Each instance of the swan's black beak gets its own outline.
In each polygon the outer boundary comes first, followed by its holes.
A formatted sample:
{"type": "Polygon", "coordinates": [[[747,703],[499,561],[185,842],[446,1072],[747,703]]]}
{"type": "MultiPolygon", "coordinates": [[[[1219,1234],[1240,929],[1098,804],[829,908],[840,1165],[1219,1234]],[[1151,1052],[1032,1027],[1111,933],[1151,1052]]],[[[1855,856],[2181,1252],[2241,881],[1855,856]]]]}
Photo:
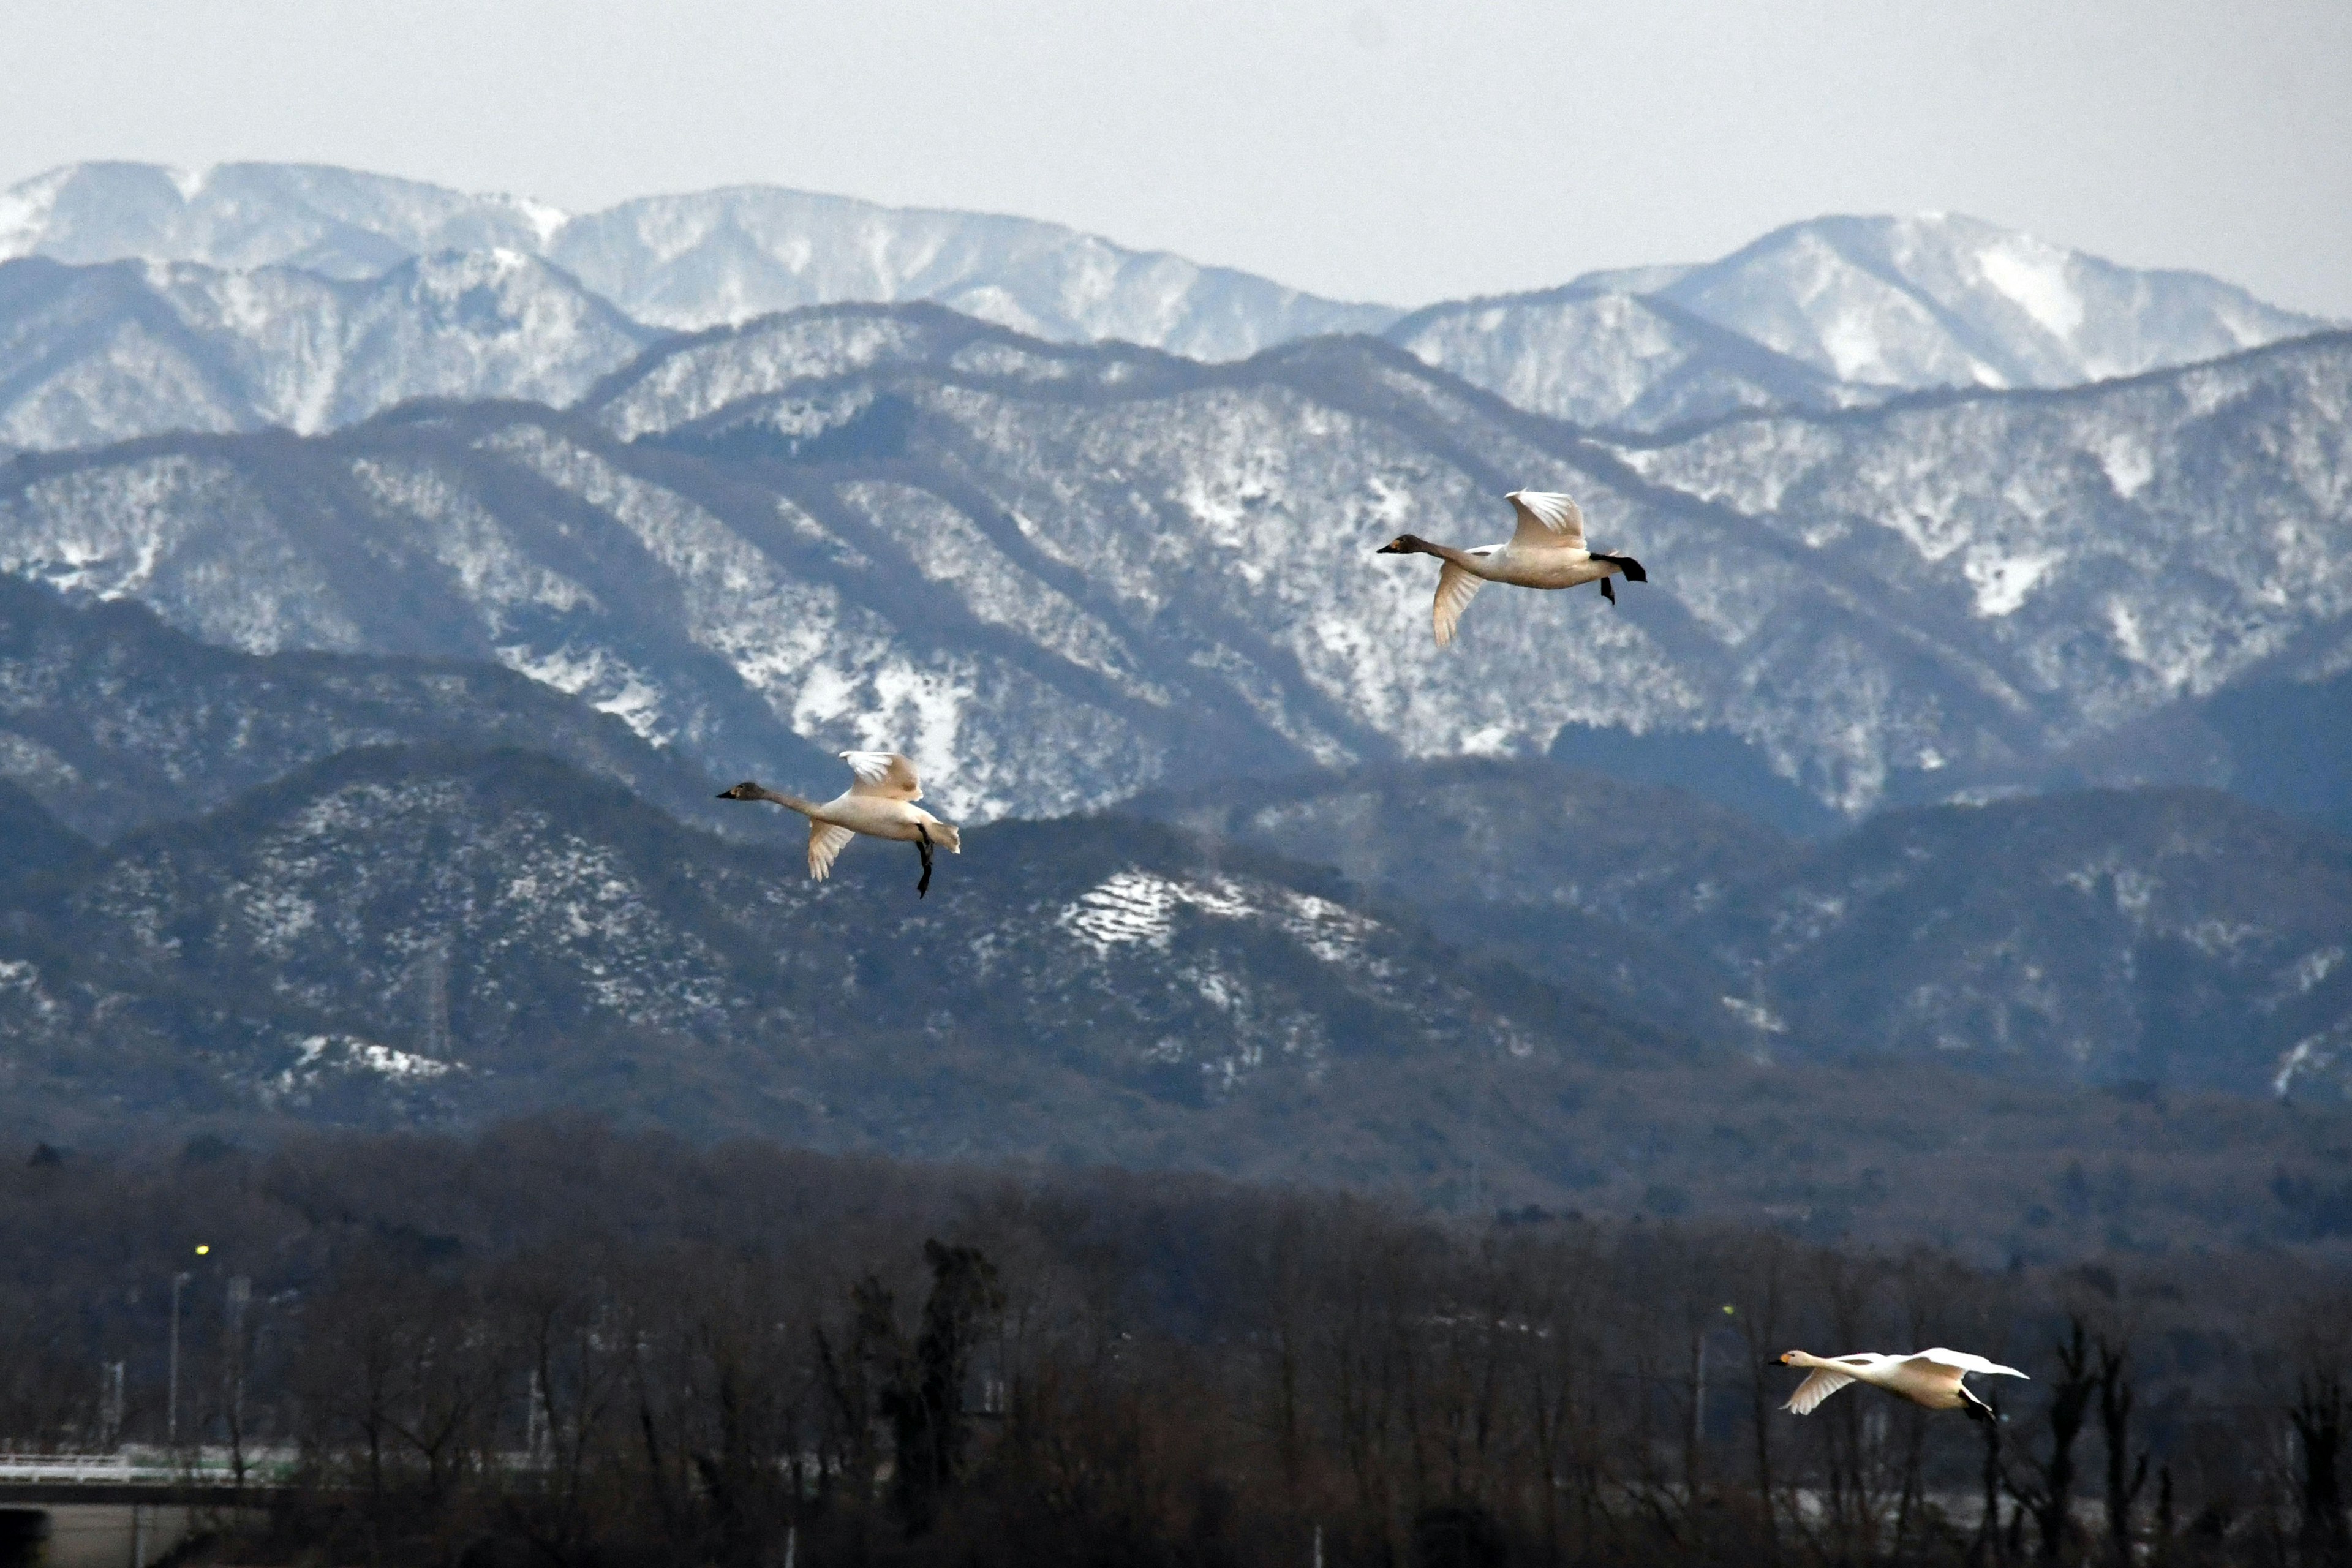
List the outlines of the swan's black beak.
{"type": "Polygon", "coordinates": [[[1375,553],[1388,554],[1406,552],[1401,545],[1396,543],[1390,543],[1376,550],[1375,553]]]}

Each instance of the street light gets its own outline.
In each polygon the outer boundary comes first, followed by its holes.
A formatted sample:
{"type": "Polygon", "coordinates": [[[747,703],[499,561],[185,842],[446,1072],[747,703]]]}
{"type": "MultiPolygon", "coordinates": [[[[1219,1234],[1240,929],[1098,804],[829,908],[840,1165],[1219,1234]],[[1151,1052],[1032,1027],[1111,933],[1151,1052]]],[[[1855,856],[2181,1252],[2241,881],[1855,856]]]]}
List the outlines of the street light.
{"type": "MultiPolygon", "coordinates": [[[[184,1271],[173,1274],[172,1284],[167,1411],[167,1447],[175,1448],[178,1399],[180,1303],[182,1288],[193,1278],[190,1272],[184,1271]]],[[[207,1244],[197,1244],[194,1250],[198,1258],[205,1257],[211,1249],[207,1244]]]]}

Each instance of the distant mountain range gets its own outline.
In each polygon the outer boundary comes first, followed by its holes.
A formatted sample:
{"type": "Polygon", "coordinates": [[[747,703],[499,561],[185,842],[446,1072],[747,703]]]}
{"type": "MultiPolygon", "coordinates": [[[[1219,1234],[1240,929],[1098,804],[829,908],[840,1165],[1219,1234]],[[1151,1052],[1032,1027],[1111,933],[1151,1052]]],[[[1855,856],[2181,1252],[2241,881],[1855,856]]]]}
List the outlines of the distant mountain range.
{"type": "Polygon", "coordinates": [[[1218,367],[1132,348],[1055,345],[925,306],[831,308],[670,342],[605,382],[568,416],[517,405],[427,405],[307,442],[272,432],[20,458],[0,472],[0,569],[84,595],[137,597],[187,634],[255,653],[297,648],[495,660],[590,702],[727,776],[769,773],[819,747],[898,743],[920,761],[950,816],[1053,815],[1234,774],[1460,752],[1529,756],[1596,727],[1654,746],[1706,734],[1834,812],[2074,782],[2227,782],[2157,752],[2090,757],[2085,743],[2241,683],[2326,678],[2352,659],[2352,515],[2339,482],[2352,335],[2319,336],[2205,364],[2070,391],[1953,394],[1832,415],[1759,415],[1666,441],[1599,440],[1515,408],[1368,339],[1323,340],[1218,367]],[[1429,574],[1369,552],[1398,530],[1479,543],[1505,531],[1499,492],[1524,484],[1580,493],[1596,541],[1639,555],[1651,573],[1613,611],[1594,595],[1488,595],[1444,655],[1429,643],[1429,574]]]}
{"type": "Polygon", "coordinates": [[[896,209],[851,199],[758,186],[643,198],[578,216],[520,197],[471,195],[411,181],[309,164],[227,164],[192,175],[142,163],[84,163],[25,181],[0,196],[0,258],[37,255],[77,265],[135,258],[239,270],[286,266],[347,281],[372,279],[411,258],[498,249],[538,257],[570,273],[630,317],[656,327],[691,330],[822,302],[928,300],[1051,339],[1136,341],[1196,358],[1238,359],[1273,343],[1320,333],[1379,331],[1398,310],[1322,300],[1247,274],[1130,249],[1052,224],[974,214],[896,209]]]}
{"type": "MultiPolygon", "coordinates": [[[[196,179],[119,163],[64,169],[0,197],[0,1096],[47,1127],[125,1116],[461,1121],[566,1100],[689,1128],[934,1156],[1025,1152],[1410,1187],[1450,1203],[1484,1183],[1550,1205],[1766,1204],[1899,1228],[1949,1207],[1867,1195],[1926,1122],[1825,1155],[1749,1104],[1802,1081],[1834,1098],[1843,1060],[1949,1100],[1943,1063],[2044,1088],[2336,1097],[2351,1085],[2352,502],[2352,337],[2198,275],[2133,271],[1961,217],[1828,218],[1789,226],[1714,264],[1596,274],[1541,293],[1398,310],[1342,304],[1044,225],[750,188],[635,202],[586,216],[332,169],[233,164],[196,179]],[[1427,563],[1370,557],[1397,531],[1478,544],[1506,531],[1505,489],[1574,490],[1599,542],[1640,556],[1651,578],[1621,596],[1487,595],[1444,654],[1431,645],[1427,563]],[[795,820],[709,799],[736,776],[827,794],[847,746],[912,753],[940,812],[975,829],[929,901],[906,907],[913,861],[866,845],[823,888],[804,882],[795,820]]],[[[2030,1248],[2054,1204],[2047,1171],[1998,1175],[2001,1245],[2030,1248]]],[[[2137,1110],[2131,1139],[2035,1121],[2020,1145],[2119,1159],[2157,1133],[2137,1110]]]]}
{"type": "Polygon", "coordinates": [[[1265,279],[1021,219],[900,209],[762,186],[645,198],[587,216],[330,167],[232,163],[194,176],[140,163],[88,163],[58,170],[0,194],[0,258],[42,258],[78,269],[131,259],[157,264],[140,271],[0,273],[0,444],[53,448],[179,429],[331,428],[408,396],[522,397],[562,405],[661,330],[698,330],[817,303],[929,301],[1052,342],[1118,340],[1200,360],[1232,360],[1320,333],[1372,332],[1525,408],[1576,423],[1648,432],[1757,408],[1843,409],[1936,386],[2063,386],[2202,361],[2330,327],[2196,273],[2134,270],[1964,216],[1829,217],[1794,224],[1708,266],[1622,268],[1536,293],[1435,304],[1413,312],[1321,300],[1265,279]]]}

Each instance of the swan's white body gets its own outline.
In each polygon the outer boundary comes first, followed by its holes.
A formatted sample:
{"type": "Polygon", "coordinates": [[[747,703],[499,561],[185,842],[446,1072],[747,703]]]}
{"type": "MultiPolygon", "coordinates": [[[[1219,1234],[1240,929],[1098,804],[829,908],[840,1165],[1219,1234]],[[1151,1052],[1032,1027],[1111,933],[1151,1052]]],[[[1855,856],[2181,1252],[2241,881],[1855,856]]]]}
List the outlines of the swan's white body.
{"type": "Polygon", "coordinates": [[[806,864],[812,879],[824,880],[840,851],[857,835],[920,845],[924,869],[918,895],[929,889],[932,846],[942,846],[960,855],[960,830],[913,804],[923,795],[914,766],[903,754],[849,751],[840,754],[852,769],[856,780],[847,791],[829,802],[818,803],[769,790],[748,780],[721,794],[721,799],[765,800],[806,816],[811,825],[806,864]]]}
{"type": "Polygon", "coordinates": [[[1801,1416],[1852,1382],[1863,1382],[1935,1411],[1965,1408],[1973,1419],[1990,1419],[1990,1410],[1963,1382],[1969,1373],[2027,1377],[2021,1372],[1970,1353],[1936,1348],[1906,1355],[1867,1352],[1826,1359],[1796,1350],[1780,1358],[1784,1364],[1812,1369],[1783,1407],[1801,1416]]]}
{"type": "Polygon", "coordinates": [[[1524,490],[1508,494],[1517,520],[1513,538],[1501,543],[1465,550],[1402,534],[1379,553],[1423,553],[1438,556],[1445,563],[1439,576],[1433,613],[1435,637],[1440,647],[1451,643],[1461,615],[1485,583],[1493,582],[1537,589],[1560,589],[1599,581],[1612,604],[1615,596],[1606,579],[1621,573],[1630,581],[1647,581],[1643,566],[1630,556],[1591,552],[1586,545],[1584,517],[1573,499],[1564,494],[1524,490]]]}

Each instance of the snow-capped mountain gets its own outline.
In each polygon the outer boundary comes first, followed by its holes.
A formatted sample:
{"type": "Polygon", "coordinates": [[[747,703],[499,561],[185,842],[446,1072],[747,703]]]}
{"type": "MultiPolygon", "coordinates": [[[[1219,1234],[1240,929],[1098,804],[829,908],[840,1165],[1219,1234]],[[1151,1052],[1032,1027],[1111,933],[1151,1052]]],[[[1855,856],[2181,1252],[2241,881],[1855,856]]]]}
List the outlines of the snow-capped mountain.
{"type": "Polygon", "coordinates": [[[151,164],[110,162],[68,164],[0,192],[0,259],[39,255],[74,265],[128,259],[193,262],[232,271],[282,265],[343,280],[372,278],[412,257],[454,251],[508,249],[537,253],[567,218],[559,210],[519,197],[473,195],[413,181],[324,165],[235,163],[192,173],[151,164]]]}
{"type": "Polygon", "coordinates": [[[767,773],[789,748],[894,745],[914,755],[951,817],[1061,814],[1157,785],[1389,757],[1540,753],[1571,727],[1725,737],[1837,810],[2039,782],[2057,748],[2240,679],[2328,674],[2352,630],[2352,498],[2345,484],[2352,336],[2319,337],[2210,364],[2061,394],[1981,393],[1890,409],[1733,422],[1679,443],[1605,446],[1514,409],[1366,339],[1318,340],[1229,367],[1046,343],[930,312],[842,308],[709,338],[614,379],[573,416],[509,405],[429,408],[305,443],[270,435],[21,458],[0,472],[0,568],[85,595],[139,597],[184,631],[250,651],[312,647],[494,658],[601,707],[728,777],[767,773]],[[1443,654],[1428,638],[1429,572],[1369,552],[1400,529],[1474,543],[1506,532],[1502,491],[1524,486],[1577,491],[1597,542],[1637,554],[1651,574],[1612,610],[1594,594],[1488,594],[1443,654]]]}
{"type": "Polygon", "coordinates": [[[1663,298],[1844,381],[1889,387],[2071,385],[2206,360],[2329,328],[2333,322],[2266,305],[2235,286],[2193,272],[2134,269],[1968,216],[1930,213],[1913,216],[1834,216],[1790,225],[1666,286],[1663,298]]]}
{"type": "Polygon", "coordinates": [[[1059,226],[1011,217],[886,207],[856,200],[764,187],[740,187],[684,195],[643,198],[573,219],[555,234],[547,254],[638,320],[681,330],[742,321],[791,308],[839,301],[930,301],[1039,337],[1067,342],[1113,339],[1205,360],[1239,359],[1275,343],[1322,333],[1377,331],[1397,318],[1391,308],[1328,301],[1234,269],[1202,267],[1170,254],[1136,252],[1059,226]]]}
{"type": "Polygon", "coordinates": [[[287,266],[229,272],[193,263],[121,262],[73,267],[37,258],[0,263],[0,441],[33,449],[96,445],[172,430],[221,432],[280,426],[308,434],[350,423],[410,397],[515,398],[568,404],[659,335],[633,322],[551,264],[513,250],[488,250],[409,258],[363,280],[341,281],[287,266]]]}
{"type": "Polygon", "coordinates": [[[2333,322],[2267,305],[2238,288],[2196,272],[2134,269],[1970,217],[1932,213],[1912,216],[1832,216],[1788,226],[1708,266],[1595,274],[1556,290],[1433,305],[1397,322],[1384,334],[1420,357],[1529,409],[1580,423],[1653,430],[1744,409],[1854,407],[1895,393],[1946,386],[2058,387],[2200,362],[2330,328],[2333,322]]]}
{"type": "Polygon", "coordinates": [[[1276,342],[1323,332],[1378,331],[1401,314],[1393,309],[1325,300],[1248,274],[1125,247],[1059,226],[1010,217],[908,209],[760,185],[642,199],[578,216],[520,197],[470,195],[414,182],[315,165],[229,164],[191,174],[138,163],[68,165],[0,194],[0,258],[36,255],[75,263],[134,258],[243,269],[283,264],[338,279],[371,279],[411,257],[457,250],[504,249],[539,256],[569,270],[633,319],[666,328],[698,329],[800,306],[846,300],[939,300],[972,315],[1065,342],[1115,338],[1203,359],[1240,358],[1276,342]]]}
{"type": "Polygon", "coordinates": [[[1433,305],[1402,319],[1381,334],[1426,363],[1450,371],[1523,408],[1579,424],[1651,431],[1759,408],[1837,408],[1876,401],[1880,395],[1772,350],[1656,296],[1579,281],[1558,290],[1433,305]]]}

